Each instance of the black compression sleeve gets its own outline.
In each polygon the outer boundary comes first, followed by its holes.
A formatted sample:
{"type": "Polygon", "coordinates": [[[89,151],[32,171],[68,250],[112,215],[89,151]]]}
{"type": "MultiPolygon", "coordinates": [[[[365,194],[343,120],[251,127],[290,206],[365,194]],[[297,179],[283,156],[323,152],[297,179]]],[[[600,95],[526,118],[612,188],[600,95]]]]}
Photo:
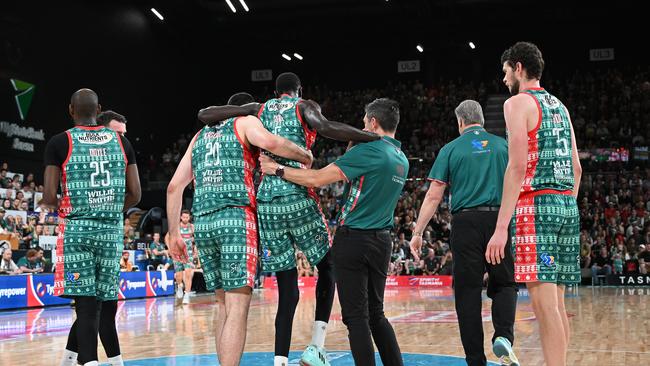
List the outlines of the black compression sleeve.
{"type": "Polygon", "coordinates": [[[127,157],[127,165],[137,164],[136,163],[136,155],[134,150],[130,142],[126,137],[122,136],[120,136],[126,157],[127,157]]]}
{"type": "Polygon", "coordinates": [[[69,147],[69,143],[66,131],[52,137],[48,142],[45,148],[44,157],[44,166],[52,165],[56,166],[61,167],[63,163],[67,157],[69,147]]]}

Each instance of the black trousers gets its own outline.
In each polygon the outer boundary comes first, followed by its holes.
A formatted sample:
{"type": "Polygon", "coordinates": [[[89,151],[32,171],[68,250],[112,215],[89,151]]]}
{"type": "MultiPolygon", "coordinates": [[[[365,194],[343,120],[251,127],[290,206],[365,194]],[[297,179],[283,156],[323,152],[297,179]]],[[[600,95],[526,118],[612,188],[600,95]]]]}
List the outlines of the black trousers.
{"type": "Polygon", "coordinates": [[[403,361],[393,328],[385,317],[383,307],[385,286],[392,245],[391,238],[387,230],[375,231],[362,231],[342,227],[337,230],[332,249],[335,276],[342,312],[343,321],[349,332],[349,340],[352,354],[356,365],[363,366],[375,366],[373,339],[377,347],[384,366],[403,366],[403,361]]]}
{"type": "Polygon", "coordinates": [[[455,301],[462,343],[465,351],[468,366],[487,365],[483,344],[484,340],[482,320],[482,293],[484,272],[488,272],[489,276],[487,294],[492,300],[492,320],[495,331],[492,341],[501,336],[514,343],[514,326],[517,297],[517,286],[514,280],[514,266],[509,237],[505,249],[505,257],[500,264],[494,265],[487,263],[485,256],[487,245],[496,227],[498,212],[489,212],[469,211],[453,214],[450,241],[453,258],[453,269],[455,301]]]}

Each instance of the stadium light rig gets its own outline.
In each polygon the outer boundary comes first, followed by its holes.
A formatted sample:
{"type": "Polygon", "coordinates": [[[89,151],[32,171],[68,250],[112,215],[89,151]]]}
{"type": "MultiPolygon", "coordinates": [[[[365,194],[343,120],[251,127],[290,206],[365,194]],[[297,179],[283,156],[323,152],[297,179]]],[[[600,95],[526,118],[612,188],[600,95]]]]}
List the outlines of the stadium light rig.
{"type": "Polygon", "coordinates": [[[418,44],[416,47],[416,48],[421,54],[424,50],[421,44],[418,44]]]}
{"type": "Polygon", "coordinates": [[[249,8],[246,3],[245,0],[239,0],[240,3],[246,12],[249,12],[249,8]]]}
{"type": "Polygon", "coordinates": [[[473,49],[477,48],[476,47],[474,43],[470,41],[469,44],[468,42],[470,48],[473,49]]]}
{"type": "Polygon", "coordinates": [[[291,57],[288,55],[284,53],[283,52],[282,57],[288,61],[291,61],[291,57]]]}
{"type": "Polygon", "coordinates": [[[225,0],[227,4],[230,8],[233,13],[236,13],[237,11],[233,4],[232,4],[231,0],[225,0]]]}
{"type": "Polygon", "coordinates": [[[299,55],[301,54],[295,53],[293,55],[296,59],[301,60],[303,60],[303,56],[299,55]]]}
{"type": "Polygon", "coordinates": [[[164,20],[164,17],[154,8],[152,8],[150,9],[153,14],[162,21],[164,20]]]}

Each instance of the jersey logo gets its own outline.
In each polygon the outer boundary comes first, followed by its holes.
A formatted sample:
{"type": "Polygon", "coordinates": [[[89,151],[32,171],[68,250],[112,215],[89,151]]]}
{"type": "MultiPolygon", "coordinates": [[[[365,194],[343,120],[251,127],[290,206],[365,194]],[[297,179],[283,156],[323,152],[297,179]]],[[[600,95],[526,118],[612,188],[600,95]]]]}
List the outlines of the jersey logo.
{"type": "Polygon", "coordinates": [[[83,144],[97,144],[101,145],[112,141],[114,134],[110,132],[104,132],[86,131],[76,136],[77,141],[83,144]]]}
{"type": "Polygon", "coordinates": [[[560,103],[558,99],[551,95],[546,95],[542,97],[541,96],[541,101],[544,106],[550,109],[554,109],[559,107],[560,103]]]}
{"type": "Polygon", "coordinates": [[[275,112],[280,111],[278,112],[282,113],[295,107],[295,103],[293,102],[289,102],[281,101],[283,102],[269,103],[269,104],[267,108],[269,112],[275,112]]]}
{"type": "Polygon", "coordinates": [[[473,139],[471,142],[472,146],[475,151],[480,151],[478,152],[486,151],[487,145],[488,147],[489,141],[487,140],[481,140],[473,139]]]}

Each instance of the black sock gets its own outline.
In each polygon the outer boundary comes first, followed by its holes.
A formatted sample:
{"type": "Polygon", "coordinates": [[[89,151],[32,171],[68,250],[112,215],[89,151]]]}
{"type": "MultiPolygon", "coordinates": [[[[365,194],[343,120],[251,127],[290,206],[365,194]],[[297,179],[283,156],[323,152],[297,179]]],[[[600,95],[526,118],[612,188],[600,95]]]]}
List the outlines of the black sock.
{"type": "Polygon", "coordinates": [[[103,302],[101,306],[99,328],[99,336],[108,358],[112,358],[121,354],[118,337],[115,324],[115,320],[117,309],[117,300],[103,302]]]}
{"type": "Polygon", "coordinates": [[[83,365],[85,363],[98,360],[97,351],[98,342],[97,342],[99,322],[99,310],[101,306],[95,297],[75,297],[75,305],[77,317],[76,324],[76,331],[78,350],[78,362],[83,365]]]}
{"type": "Polygon", "coordinates": [[[316,288],[316,303],[315,320],[318,321],[328,322],[331,314],[335,291],[335,282],[331,260],[330,253],[329,250],[317,266],[318,270],[318,278],[316,288]]]}
{"type": "Polygon", "coordinates": [[[296,307],[299,300],[298,278],[297,269],[293,269],[276,273],[279,297],[278,306],[275,322],[275,355],[288,357],[290,346],[292,331],[292,325],[296,307]]]}

